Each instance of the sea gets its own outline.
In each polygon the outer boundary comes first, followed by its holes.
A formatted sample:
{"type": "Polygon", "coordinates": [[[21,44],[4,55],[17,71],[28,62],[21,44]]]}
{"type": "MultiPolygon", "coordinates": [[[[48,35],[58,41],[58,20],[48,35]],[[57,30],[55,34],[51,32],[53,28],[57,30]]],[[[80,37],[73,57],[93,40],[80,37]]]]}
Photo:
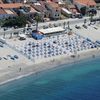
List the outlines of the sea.
{"type": "Polygon", "coordinates": [[[0,100],[100,100],[100,57],[96,57],[98,58],[86,59],[86,60],[71,64],[66,64],[57,66],[57,67],[50,70],[45,71],[38,73],[35,75],[31,75],[27,77],[16,80],[0,86],[0,100]]]}

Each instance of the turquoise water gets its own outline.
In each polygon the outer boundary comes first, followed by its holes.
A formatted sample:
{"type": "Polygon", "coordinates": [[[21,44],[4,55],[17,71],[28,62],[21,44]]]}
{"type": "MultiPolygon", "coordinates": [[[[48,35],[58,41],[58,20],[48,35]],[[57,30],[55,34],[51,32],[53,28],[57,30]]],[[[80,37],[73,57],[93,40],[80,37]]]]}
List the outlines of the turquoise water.
{"type": "Polygon", "coordinates": [[[59,69],[54,69],[49,71],[43,72],[36,76],[32,75],[26,78],[24,78],[8,83],[4,85],[0,86],[0,100],[100,100],[100,58],[95,58],[97,59],[81,62],[76,64],[68,65],[63,65],[58,68],[59,69]],[[68,67],[69,66],[71,67],[68,67]]]}

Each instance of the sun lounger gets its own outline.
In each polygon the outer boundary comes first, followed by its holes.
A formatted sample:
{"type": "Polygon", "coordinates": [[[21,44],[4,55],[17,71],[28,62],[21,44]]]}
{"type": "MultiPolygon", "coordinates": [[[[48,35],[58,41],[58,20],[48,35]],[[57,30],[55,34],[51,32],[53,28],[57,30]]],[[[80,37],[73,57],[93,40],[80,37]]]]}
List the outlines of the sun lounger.
{"type": "Polygon", "coordinates": [[[12,57],[9,59],[15,60],[14,57],[12,57]]]}
{"type": "Polygon", "coordinates": [[[9,60],[5,57],[2,57],[6,60],[9,60]]]}
{"type": "Polygon", "coordinates": [[[2,59],[0,56],[0,61],[2,59]]]}
{"type": "Polygon", "coordinates": [[[18,59],[18,56],[16,55],[14,55],[14,58],[18,59]]]}

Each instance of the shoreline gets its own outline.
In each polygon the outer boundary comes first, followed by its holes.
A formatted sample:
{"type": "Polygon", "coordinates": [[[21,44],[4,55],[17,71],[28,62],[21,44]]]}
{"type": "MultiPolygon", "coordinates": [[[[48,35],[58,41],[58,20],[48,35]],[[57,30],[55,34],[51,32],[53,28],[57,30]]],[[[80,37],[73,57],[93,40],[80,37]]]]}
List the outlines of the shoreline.
{"type": "MultiPolygon", "coordinates": [[[[100,56],[100,48],[97,49],[98,48],[92,49],[91,49],[79,52],[75,55],[74,56],[68,55],[70,56],[65,55],[59,56],[61,57],[56,57],[54,60],[54,58],[48,61],[36,64],[34,64],[27,66],[28,65],[24,66],[19,66],[22,67],[21,71],[19,72],[8,73],[8,75],[4,76],[3,75],[1,80],[0,78],[0,85],[6,84],[12,81],[17,80],[21,78],[27,77],[28,76],[33,75],[37,76],[38,74],[47,70],[53,69],[58,67],[58,68],[60,67],[61,69],[60,65],[62,65],[67,64],[65,65],[73,64],[78,62],[83,61],[86,59],[90,59],[92,58],[96,59],[95,58],[100,56]]],[[[16,67],[20,67],[18,66],[16,65],[16,67]]]]}

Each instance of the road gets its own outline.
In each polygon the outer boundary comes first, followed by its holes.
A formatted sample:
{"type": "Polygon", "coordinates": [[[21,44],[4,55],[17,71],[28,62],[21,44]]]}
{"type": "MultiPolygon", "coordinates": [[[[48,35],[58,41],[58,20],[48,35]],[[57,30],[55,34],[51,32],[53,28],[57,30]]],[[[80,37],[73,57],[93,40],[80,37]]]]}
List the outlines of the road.
{"type": "MultiPolygon", "coordinates": [[[[54,24],[58,26],[60,24],[63,28],[64,24],[65,21],[66,24],[66,26],[69,21],[69,24],[75,24],[84,23],[84,19],[88,19],[86,20],[89,21],[89,17],[85,17],[81,19],[76,18],[74,19],[67,19],[54,21],[47,22],[41,23],[39,23],[38,28],[39,29],[43,28],[43,26],[49,26],[50,24],[53,25],[54,25],[54,24]]],[[[8,34],[15,33],[15,32],[22,33],[25,28],[28,28],[26,27],[24,28],[19,28],[17,29],[11,28],[5,31],[1,28],[0,31],[0,35],[8,34]]],[[[36,30],[36,26],[31,25],[30,29],[31,27],[33,31],[35,28],[36,30]]],[[[98,16],[95,17],[98,18],[98,16]]]]}

